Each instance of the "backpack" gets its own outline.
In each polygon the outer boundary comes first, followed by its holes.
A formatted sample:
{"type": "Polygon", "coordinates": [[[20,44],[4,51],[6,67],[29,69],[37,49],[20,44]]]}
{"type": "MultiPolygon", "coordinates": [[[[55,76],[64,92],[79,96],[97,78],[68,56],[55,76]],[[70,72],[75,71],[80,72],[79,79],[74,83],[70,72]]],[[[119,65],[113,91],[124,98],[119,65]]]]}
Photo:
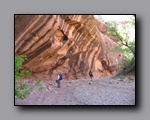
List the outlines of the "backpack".
{"type": "Polygon", "coordinates": [[[59,80],[62,80],[62,74],[59,74],[59,80]]]}

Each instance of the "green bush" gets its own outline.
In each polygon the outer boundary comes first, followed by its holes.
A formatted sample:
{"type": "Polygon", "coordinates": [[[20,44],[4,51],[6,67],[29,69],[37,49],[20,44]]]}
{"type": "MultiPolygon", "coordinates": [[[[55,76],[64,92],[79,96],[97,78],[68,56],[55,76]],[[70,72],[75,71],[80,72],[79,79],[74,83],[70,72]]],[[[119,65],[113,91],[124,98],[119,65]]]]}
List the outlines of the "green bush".
{"type": "Polygon", "coordinates": [[[17,55],[19,56],[15,56],[15,80],[18,81],[22,79],[23,79],[25,74],[32,74],[32,71],[30,70],[25,70],[27,71],[21,70],[22,64],[25,60],[27,60],[26,56],[24,55],[17,55]]]}
{"type": "MultiPolygon", "coordinates": [[[[42,80],[38,79],[37,78],[36,82],[32,87],[25,83],[23,83],[23,80],[25,75],[29,75],[33,73],[32,72],[31,70],[23,70],[21,69],[22,65],[25,60],[28,60],[26,56],[24,55],[17,55],[19,56],[15,56],[15,97],[18,99],[23,99],[29,96],[32,91],[33,93],[34,87],[34,86],[39,85],[40,85],[40,84],[42,80]]],[[[39,87],[39,91],[45,90],[45,87],[41,86],[39,87]]]]}
{"type": "Polygon", "coordinates": [[[25,71],[21,69],[22,65],[25,60],[27,60],[26,56],[24,55],[17,55],[19,56],[15,56],[15,97],[19,99],[22,99],[27,97],[33,90],[31,87],[29,90],[29,85],[24,83],[21,83],[25,75],[28,74],[28,75],[33,73],[32,72],[31,70],[27,70],[25,71]]]}

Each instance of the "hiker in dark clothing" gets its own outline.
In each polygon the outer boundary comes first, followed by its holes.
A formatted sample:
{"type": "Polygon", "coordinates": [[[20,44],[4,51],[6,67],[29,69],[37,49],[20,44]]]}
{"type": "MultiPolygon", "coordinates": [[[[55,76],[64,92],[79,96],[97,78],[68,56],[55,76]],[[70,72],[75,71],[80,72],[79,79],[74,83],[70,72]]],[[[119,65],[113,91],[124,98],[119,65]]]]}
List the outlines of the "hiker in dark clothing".
{"type": "Polygon", "coordinates": [[[60,88],[61,87],[60,82],[62,79],[62,74],[60,72],[58,75],[58,80],[57,78],[56,83],[58,83],[58,86],[56,87],[60,88]]]}
{"type": "Polygon", "coordinates": [[[90,69],[89,74],[90,78],[91,76],[91,80],[92,82],[93,75],[90,69]]]}

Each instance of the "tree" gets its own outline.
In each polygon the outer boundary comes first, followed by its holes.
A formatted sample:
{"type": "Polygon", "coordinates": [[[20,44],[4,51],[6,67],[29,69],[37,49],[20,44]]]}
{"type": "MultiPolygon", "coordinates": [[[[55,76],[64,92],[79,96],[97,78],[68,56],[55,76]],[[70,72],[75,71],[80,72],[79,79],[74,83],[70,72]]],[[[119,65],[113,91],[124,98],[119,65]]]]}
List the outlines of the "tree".
{"type": "Polygon", "coordinates": [[[124,67],[128,68],[129,71],[134,70],[135,66],[135,18],[134,16],[130,16],[130,20],[126,21],[118,22],[114,21],[108,22],[105,23],[108,25],[108,32],[107,30],[106,35],[110,35],[116,38],[115,39],[114,41],[120,46],[118,46],[111,51],[119,51],[123,53],[123,58],[124,58],[122,62],[121,63],[122,67],[124,67]]]}

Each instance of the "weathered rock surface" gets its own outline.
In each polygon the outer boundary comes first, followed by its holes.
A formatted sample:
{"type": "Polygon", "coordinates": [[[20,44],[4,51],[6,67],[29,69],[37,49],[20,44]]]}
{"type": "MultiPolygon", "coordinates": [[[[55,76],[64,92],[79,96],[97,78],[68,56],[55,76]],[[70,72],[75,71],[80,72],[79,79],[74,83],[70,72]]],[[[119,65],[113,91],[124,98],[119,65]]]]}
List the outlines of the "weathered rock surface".
{"type": "Polygon", "coordinates": [[[114,54],[110,52],[110,49],[117,45],[116,43],[102,34],[107,30],[107,26],[102,23],[96,19],[93,15],[15,15],[15,55],[22,54],[26,55],[28,59],[23,65],[23,69],[31,69],[34,73],[33,75],[37,78],[53,80],[57,78],[56,76],[59,72],[63,73],[63,79],[70,79],[89,78],[88,72],[92,70],[95,78],[97,78],[111,74],[115,73],[117,69],[116,65],[119,59],[119,54],[114,54]]]}

